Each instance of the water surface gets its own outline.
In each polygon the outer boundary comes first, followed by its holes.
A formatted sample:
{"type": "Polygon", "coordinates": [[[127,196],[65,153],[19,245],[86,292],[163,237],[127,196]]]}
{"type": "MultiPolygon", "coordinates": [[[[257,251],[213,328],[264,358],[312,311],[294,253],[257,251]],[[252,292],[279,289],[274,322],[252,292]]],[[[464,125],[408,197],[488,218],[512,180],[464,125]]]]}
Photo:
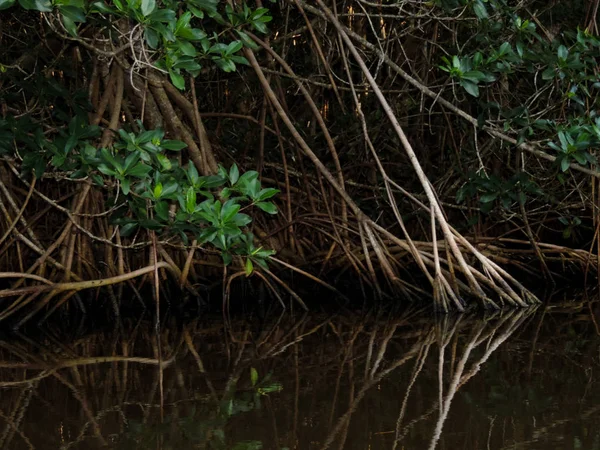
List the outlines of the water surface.
{"type": "Polygon", "coordinates": [[[272,449],[600,449],[600,341],[587,303],[529,311],[509,311],[480,317],[450,316],[436,319],[409,312],[391,317],[382,314],[294,315],[288,314],[263,320],[233,320],[227,329],[220,318],[200,319],[188,324],[165,323],[158,342],[152,321],[128,322],[111,330],[84,332],[50,327],[34,338],[19,336],[0,342],[0,448],[9,449],[272,449]]]}

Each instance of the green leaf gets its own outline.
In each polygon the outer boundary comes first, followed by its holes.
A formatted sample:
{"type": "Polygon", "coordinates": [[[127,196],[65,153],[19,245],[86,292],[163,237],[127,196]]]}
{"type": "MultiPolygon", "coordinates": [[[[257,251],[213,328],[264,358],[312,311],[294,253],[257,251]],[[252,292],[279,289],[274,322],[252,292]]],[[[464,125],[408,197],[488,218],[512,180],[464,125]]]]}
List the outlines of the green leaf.
{"type": "Polygon", "coordinates": [[[112,154],[111,151],[106,148],[101,148],[100,152],[105,161],[111,164],[114,168],[118,170],[122,170],[122,166],[121,165],[112,154]]]}
{"type": "Polygon", "coordinates": [[[161,147],[168,150],[175,151],[179,151],[187,147],[187,146],[188,145],[181,141],[175,140],[166,140],[161,142],[161,147]]]}
{"type": "Polygon", "coordinates": [[[50,0],[18,0],[20,5],[27,10],[34,10],[42,12],[52,12],[52,5],[50,0]]]}
{"type": "Polygon", "coordinates": [[[236,237],[242,235],[242,231],[235,225],[231,223],[230,223],[223,226],[222,230],[228,238],[231,238],[236,237]]]}
{"type": "Polygon", "coordinates": [[[259,265],[260,267],[266,271],[270,270],[269,269],[267,264],[265,260],[263,259],[255,259],[255,263],[259,265]]]}
{"type": "Polygon", "coordinates": [[[130,179],[126,178],[121,181],[121,189],[124,195],[128,195],[130,191],[131,186],[131,182],[130,179]]]}
{"type": "Polygon", "coordinates": [[[258,19],[265,15],[265,14],[269,13],[269,9],[268,8],[260,7],[262,8],[258,8],[251,14],[250,18],[254,20],[258,19]]]}
{"type": "Polygon", "coordinates": [[[125,172],[126,172],[138,162],[140,158],[140,153],[138,152],[133,152],[125,158],[124,168],[125,172]]]}
{"type": "Polygon", "coordinates": [[[102,173],[108,176],[116,176],[117,174],[114,170],[110,169],[106,164],[99,164],[98,166],[98,170],[102,173]]]}
{"type": "Polygon", "coordinates": [[[245,268],[245,272],[247,277],[251,275],[254,269],[253,263],[252,262],[250,258],[247,258],[246,261],[245,268]]]}
{"type": "Polygon", "coordinates": [[[145,219],[140,221],[140,226],[150,230],[160,230],[162,229],[164,225],[157,221],[153,219],[145,219]]]}
{"type": "Polygon", "coordinates": [[[483,72],[479,71],[468,71],[461,76],[461,79],[465,79],[473,82],[477,84],[480,81],[486,80],[486,76],[483,72]]]}
{"type": "Polygon", "coordinates": [[[178,41],[179,50],[183,55],[191,57],[195,57],[197,56],[197,52],[194,46],[190,42],[186,41],[178,41]]]}
{"type": "Polygon", "coordinates": [[[543,71],[542,75],[542,79],[545,80],[549,80],[554,79],[556,72],[554,67],[549,67],[543,71]]]}
{"type": "Polygon", "coordinates": [[[255,29],[259,32],[263,34],[267,34],[268,32],[268,30],[266,26],[263,22],[257,21],[253,21],[252,24],[255,29]]]}
{"type": "Polygon", "coordinates": [[[222,70],[227,73],[235,72],[236,68],[235,63],[229,58],[225,58],[215,57],[213,59],[216,65],[222,70]]]}
{"type": "Polygon", "coordinates": [[[226,266],[230,265],[232,261],[232,257],[230,253],[227,252],[223,252],[221,256],[225,265],[226,266]]]}
{"type": "Polygon", "coordinates": [[[203,182],[203,187],[207,188],[213,188],[222,186],[225,182],[226,180],[227,179],[221,176],[213,175],[214,176],[200,177],[203,182]]]}
{"type": "Polygon", "coordinates": [[[162,168],[166,171],[168,171],[172,169],[172,163],[168,157],[163,154],[158,153],[155,155],[158,161],[162,168]]]}
{"type": "Polygon", "coordinates": [[[236,164],[233,164],[230,169],[229,174],[229,178],[231,185],[235,185],[237,182],[239,178],[239,170],[236,164]]]}
{"type": "Polygon", "coordinates": [[[179,31],[185,28],[188,28],[191,20],[192,16],[191,12],[187,11],[179,17],[176,23],[175,30],[175,34],[178,35],[179,31]]]}
{"type": "Polygon", "coordinates": [[[562,158],[560,164],[562,172],[566,172],[569,168],[570,166],[570,162],[569,160],[566,156],[562,158]]]}
{"type": "Polygon", "coordinates": [[[564,61],[566,61],[568,57],[569,51],[564,45],[560,45],[558,49],[558,56],[559,60],[564,61]]]}
{"type": "Polygon", "coordinates": [[[271,188],[267,188],[263,189],[258,193],[257,198],[259,201],[263,201],[273,197],[274,196],[280,192],[280,190],[279,189],[271,188]]]}
{"type": "Polygon", "coordinates": [[[138,226],[138,224],[134,222],[130,222],[120,227],[120,235],[123,237],[129,237],[138,226]]]}
{"type": "Polygon", "coordinates": [[[207,37],[207,34],[202,30],[198,29],[186,28],[185,28],[180,30],[178,35],[181,37],[191,41],[198,41],[203,39],[207,37]]]}
{"type": "Polygon", "coordinates": [[[467,92],[468,93],[474,97],[478,97],[479,95],[479,89],[477,85],[470,81],[466,80],[462,80],[461,79],[460,84],[467,92]]]}
{"type": "Polygon", "coordinates": [[[236,32],[245,46],[251,49],[255,50],[259,48],[259,47],[249,36],[249,35],[242,31],[238,30],[236,30],[236,32]]]}
{"type": "Polygon", "coordinates": [[[188,56],[181,59],[172,67],[175,69],[183,69],[195,77],[199,74],[199,72],[202,67],[200,63],[188,56]]]}
{"type": "Polygon", "coordinates": [[[185,200],[186,211],[191,214],[195,210],[196,204],[196,193],[194,188],[190,186],[187,190],[186,195],[186,202],[185,200]]]}
{"type": "Polygon", "coordinates": [[[179,186],[176,181],[169,181],[163,186],[162,197],[166,197],[170,196],[176,192],[177,192],[179,186]]]}
{"type": "Polygon", "coordinates": [[[67,31],[71,36],[76,37],[77,35],[77,26],[73,20],[70,17],[63,14],[61,17],[64,26],[67,31]]]}
{"type": "Polygon", "coordinates": [[[194,5],[196,7],[202,10],[207,12],[212,18],[212,14],[216,14],[217,12],[217,7],[219,0],[191,0],[190,3],[194,5]]]}
{"type": "Polygon", "coordinates": [[[238,227],[242,227],[247,225],[252,222],[252,218],[251,217],[247,215],[242,213],[238,213],[233,217],[233,221],[238,227]]]}
{"type": "Polygon", "coordinates": [[[232,61],[238,64],[249,65],[251,64],[249,62],[245,57],[237,55],[234,55],[230,57],[232,61]]]}
{"type": "Polygon", "coordinates": [[[489,193],[482,195],[479,199],[481,203],[489,203],[494,201],[498,197],[498,193],[489,193]]]}
{"type": "Polygon", "coordinates": [[[115,10],[107,5],[103,2],[102,1],[98,1],[93,3],[92,3],[90,8],[90,12],[98,12],[108,14],[114,14],[115,10]]]}
{"type": "Polygon", "coordinates": [[[489,16],[484,4],[480,0],[476,0],[474,4],[473,5],[473,9],[475,13],[479,19],[487,19],[489,16]]]}
{"type": "Polygon", "coordinates": [[[194,6],[190,4],[187,5],[187,6],[190,12],[196,17],[200,19],[203,19],[204,17],[204,12],[194,6]]]}
{"type": "Polygon", "coordinates": [[[155,10],[156,6],[156,0],[141,0],[141,8],[140,8],[143,15],[145,17],[149,16],[155,10]]]}
{"type": "Polygon", "coordinates": [[[3,10],[7,9],[11,7],[15,4],[16,0],[0,0],[0,11],[3,10]]]}
{"type": "Polygon", "coordinates": [[[250,377],[252,386],[254,386],[257,384],[258,380],[258,374],[257,370],[253,367],[250,370],[250,377]]]}
{"type": "Polygon", "coordinates": [[[185,86],[185,82],[184,77],[180,74],[172,70],[169,70],[169,73],[172,84],[178,89],[180,90],[184,90],[185,86]]]}
{"type": "Polygon", "coordinates": [[[588,161],[584,154],[583,154],[579,152],[575,152],[577,153],[573,153],[572,155],[578,163],[582,165],[586,165],[588,161]]]}
{"type": "Polygon", "coordinates": [[[190,161],[188,166],[187,173],[188,178],[190,182],[193,186],[197,186],[199,179],[199,175],[197,170],[192,161],[190,161]]]}
{"type": "Polygon", "coordinates": [[[153,190],[153,196],[156,198],[160,198],[163,191],[163,187],[162,183],[158,182],[153,190]]]}
{"type": "Polygon", "coordinates": [[[237,52],[241,50],[243,46],[243,42],[238,40],[239,41],[234,41],[230,43],[227,47],[226,52],[227,55],[232,55],[237,52]]]}
{"type": "Polygon", "coordinates": [[[511,48],[510,43],[506,42],[505,42],[500,46],[499,51],[500,56],[502,56],[510,52],[511,48]]]}
{"type": "Polygon", "coordinates": [[[524,51],[523,44],[521,41],[517,41],[516,46],[517,53],[522,59],[524,51]]]}
{"type": "Polygon", "coordinates": [[[168,221],[169,219],[169,204],[164,201],[160,201],[155,204],[154,208],[157,217],[164,221],[168,221]]]}
{"type": "Polygon", "coordinates": [[[152,169],[152,167],[147,165],[143,163],[139,163],[127,171],[127,174],[138,178],[142,178],[146,176],[152,169]]]}
{"type": "Polygon", "coordinates": [[[96,174],[92,174],[91,177],[94,183],[99,186],[104,186],[104,181],[101,176],[100,176],[96,174]]]}
{"type": "Polygon", "coordinates": [[[273,203],[269,202],[257,202],[256,205],[258,207],[265,212],[272,215],[277,214],[277,208],[273,203]]]}
{"type": "Polygon", "coordinates": [[[242,206],[238,204],[233,200],[228,200],[223,206],[221,213],[221,218],[224,223],[228,222],[237,214],[241,207],[242,206]]]}
{"type": "Polygon", "coordinates": [[[238,182],[238,186],[243,186],[258,178],[259,175],[257,171],[251,170],[246,172],[240,176],[238,182]]]}
{"type": "Polygon", "coordinates": [[[157,32],[153,29],[151,28],[146,28],[144,34],[145,39],[148,46],[152,49],[156,49],[159,43],[159,36],[157,32]]]}
{"type": "Polygon", "coordinates": [[[200,244],[204,244],[204,243],[213,241],[216,238],[217,234],[217,229],[213,227],[209,227],[209,228],[204,229],[201,234],[197,237],[200,244]]]}
{"type": "Polygon", "coordinates": [[[65,27],[69,33],[73,36],[77,36],[77,28],[76,23],[86,23],[86,18],[83,9],[75,6],[60,6],[59,10],[62,14],[62,20],[65,27]]]}
{"type": "Polygon", "coordinates": [[[41,179],[46,170],[46,162],[44,158],[40,157],[38,157],[35,162],[34,166],[33,167],[33,171],[36,178],[41,179]]]}
{"type": "Polygon", "coordinates": [[[176,19],[176,12],[171,9],[158,9],[151,14],[149,18],[151,22],[170,23],[176,19]]]}

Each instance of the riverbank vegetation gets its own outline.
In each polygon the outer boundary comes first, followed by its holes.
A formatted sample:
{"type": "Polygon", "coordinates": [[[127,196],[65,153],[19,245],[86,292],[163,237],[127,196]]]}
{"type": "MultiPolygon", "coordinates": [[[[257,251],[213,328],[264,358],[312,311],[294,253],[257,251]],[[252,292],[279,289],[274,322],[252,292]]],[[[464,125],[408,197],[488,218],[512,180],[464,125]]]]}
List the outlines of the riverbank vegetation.
{"type": "Polygon", "coordinates": [[[218,279],[225,295],[244,278],[305,306],[289,285],[290,273],[335,291],[341,278],[353,278],[365,292],[407,299],[430,298],[440,310],[529,305],[539,302],[521,281],[534,275],[550,283],[566,271],[594,272],[598,265],[597,213],[598,193],[596,150],[600,141],[598,106],[600,41],[597,24],[598,0],[561,2],[490,0],[435,0],[428,2],[338,2],[287,0],[272,3],[204,0],[53,0],[0,0],[0,268],[4,289],[0,320],[18,317],[21,324],[43,309],[48,313],[71,301],[78,302],[77,291],[103,288],[116,306],[115,284],[137,292],[145,285],[153,286],[156,298],[165,280],[198,297],[218,279]]]}

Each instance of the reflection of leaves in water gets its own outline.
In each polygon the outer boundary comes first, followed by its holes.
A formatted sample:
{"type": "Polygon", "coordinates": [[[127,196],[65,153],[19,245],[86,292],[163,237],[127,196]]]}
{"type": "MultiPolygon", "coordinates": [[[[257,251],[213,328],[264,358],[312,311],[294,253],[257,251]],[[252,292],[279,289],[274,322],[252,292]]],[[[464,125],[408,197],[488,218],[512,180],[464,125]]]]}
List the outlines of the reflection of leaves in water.
{"type": "Polygon", "coordinates": [[[231,449],[234,450],[258,450],[262,449],[262,442],[258,441],[246,441],[244,442],[240,442],[234,445],[235,446],[231,449]]]}
{"type": "Polygon", "coordinates": [[[162,424],[152,423],[144,423],[132,420],[128,420],[128,430],[119,437],[118,449],[129,449],[134,447],[140,449],[155,449],[158,442],[162,441],[170,443],[168,448],[180,448],[187,444],[199,444],[201,448],[205,448],[217,450],[258,450],[263,448],[262,442],[255,440],[243,441],[227,445],[225,430],[229,420],[237,415],[260,409],[261,405],[261,396],[280,391],[284,388],[281,383],[271,380],[271,374],[266,375],[259,383],[255,369],[251,375],[252,390],[235,392],[236,384],[232,385],[233,392],[225,393],[222,400],[217,404],[210,402],[203,405],[205,410],[198,413],[195,406],[191,406],[189,414],[185,417],[172,417],[166,414],[162,424]]]}

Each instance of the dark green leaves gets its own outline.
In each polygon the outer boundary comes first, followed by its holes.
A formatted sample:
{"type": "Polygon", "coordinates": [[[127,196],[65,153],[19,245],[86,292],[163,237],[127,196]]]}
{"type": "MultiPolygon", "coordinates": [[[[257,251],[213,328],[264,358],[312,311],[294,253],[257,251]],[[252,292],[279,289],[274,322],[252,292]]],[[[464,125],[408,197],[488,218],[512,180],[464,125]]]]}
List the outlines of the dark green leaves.
{"type": "Polygon", "coordinates": [[[179,90],[183,90],[185,87],[185,81],[183,77],[180,73],[176,72],[173,70],[169,70],[169,74],[171,81],[175,87],[179,89],[179,90]]]}
{"type": "Polygon", "coordinates": [[[173,140],[166,140],[161,142],[161,147],[167,150],[175,151],[179,151],[187,147],[187,146],[188,145],[181,141],[173,140]]]}
{"type": "Polygon", "coordinates": [[[481,0],[475,0],[473,3],[473,10],[476,15],[480,20],[486,19],[490,18],[488,13],[485,5],[483,1],[481,0]]]}
{"type": "Polygon", "coordinates": [[[7,9],[11,7],[15,4],[16,0],[0,0],[0,11],[7,9]]]}
{"type": "Polygon", "coordinates": [[[61,17],[66,30],[73,36],[77,36],[77,23],[82,23],[86,22],[86,17],[84,12],[81,8],[73,6],[60,6],[59,9],[62,15],[61,17]]]}
{"type": "Polygon", "coordinates": [[[479,89],[476,83],[466,80],[460,80],[460,85],[471,95],[475,97],[479,97],[479,89]]]}
{"type": "Polygon", "coordinates": [[[52,3],[48,0],[18,0],[20,5],[25,9],[30,10],[34,10],[42,12],[52,12],[52,3]]]}
{"type": "Polygon", "coordinates": [[[444,56],[442,59],[446,64],[439,67],[440,69],[449,73],[451,77],[457,80],[467,93],[474,97],[479,97],[479,89],[478,85],[481,83],[489,83],[493,82],[497,79],[492,73],[482,71],[477,69],[483,62],[483,57],[481,53],[476,53],[473,58],[465,57],[453,56],[451,60],[444,56]]]}

